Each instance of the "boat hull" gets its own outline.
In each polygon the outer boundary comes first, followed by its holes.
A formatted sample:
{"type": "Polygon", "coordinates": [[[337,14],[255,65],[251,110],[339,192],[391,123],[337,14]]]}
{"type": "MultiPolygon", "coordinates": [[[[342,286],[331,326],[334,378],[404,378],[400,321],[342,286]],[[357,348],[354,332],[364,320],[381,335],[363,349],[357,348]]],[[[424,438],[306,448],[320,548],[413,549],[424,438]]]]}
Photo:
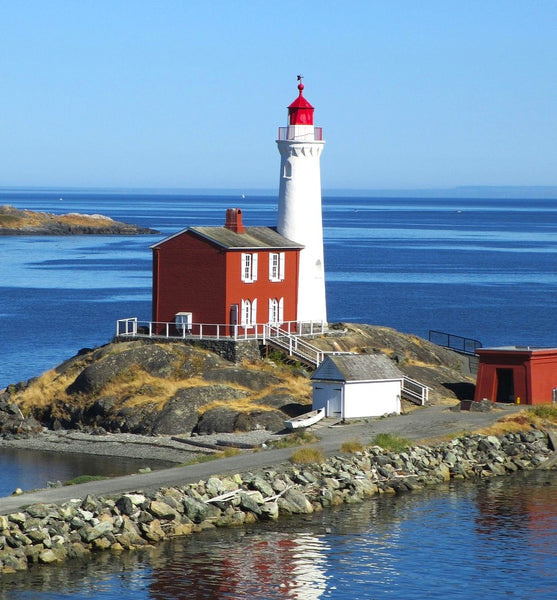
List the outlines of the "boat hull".
{"type": "Polygon", "coordinates": [[[316,423],[322,419],[325,415],[325,409],[322,408],[299,416],[291,419],[285,420],[284,424],[286,428],[292,430],[305,428],[310,426],[316,423]]]}

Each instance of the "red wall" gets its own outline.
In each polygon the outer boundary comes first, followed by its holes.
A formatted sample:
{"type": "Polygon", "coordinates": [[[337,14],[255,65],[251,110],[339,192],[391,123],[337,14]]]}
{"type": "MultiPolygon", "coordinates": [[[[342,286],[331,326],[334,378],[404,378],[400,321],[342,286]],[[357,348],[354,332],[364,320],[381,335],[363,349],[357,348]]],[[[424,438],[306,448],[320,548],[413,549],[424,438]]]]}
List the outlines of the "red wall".
{"type": "Polygon", "coordinates": [[[514,350],[504,349],[481,349],[477,351],[480,358],[476,384],[475,401],[480,401],[485,398],[494,402],[497,401],[497,394],[498,380],[497,369],[512,369],[514,384],[514,402],[524,404],[542,404],[552,402],[552,390],[557,387],[557,349],[538,350],[520,349],[514,350]]]}
{"type": "Polygon", "coordinates": [[[188,232],[184,232],[166,241],[154,249],[153,260],[153,321],[162,322],[173,322],[177,312],[187,311],[193,313],[193,321],[197,323],[224,323],[226,318],[225,313],[225,288],[226,256],[223,250],[188,232]]]}
{"type": "Polygon", "coordinates": [[[258,323],[266,323],[268,319],[268,302],[270,298],[284,298],[284,321],[296,321],[297,317],[298,270],[299,258],[299,251],[295,250],[285,251],[285,280],[278,282],[269,281],[269,256],[271,251],[258,251],[258,274],[257,281],[250,283],[246,283],[241,280],[241,251],[227,252],[227,270],[228,280],[226,300],[227,307],[233,304],[241,304],[242,299],[252,300],[257,298],[258,302],[257,319],[258,323]]]}
{"type": "Polygon", "coordinates": [[[257,300],[257,322],[265,324],[268,320],[268,298],[284,299],[284,321],[297,320],[297,306],[299,250],[275,250],[285,252],[285,280],[273,283],[269,279],[269,250],[258,251],[258,278],[252,284],[241,281],[241,254],[247,250],[226,250],[188,231],[168,239],[153,249],[153,287],[152,320],[156,322],[173,322],[177,312],[192,312],[193,323],[216,324],[228,324],[230,320],[230,306],[238,303],[240,310],[242,299],[257,300]]]}

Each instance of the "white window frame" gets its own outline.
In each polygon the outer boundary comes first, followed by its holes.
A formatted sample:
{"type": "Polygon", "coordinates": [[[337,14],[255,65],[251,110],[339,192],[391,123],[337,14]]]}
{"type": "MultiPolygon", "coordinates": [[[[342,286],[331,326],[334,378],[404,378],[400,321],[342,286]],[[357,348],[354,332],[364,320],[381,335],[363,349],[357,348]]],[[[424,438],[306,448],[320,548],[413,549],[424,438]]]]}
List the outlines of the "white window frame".
{"type": "Polygon", "coordinates": [[[258,261],[258,253],[241,253],[241,280],[246,283],[252,283],[257,281],[258,261]]]}
{"type": "Polygon", "coordinates": [[[284,298],[277,299],[275,298],[269,298],[269,312],[268,316],[270,324],[280,324],[284,322],[284,298]]]}
{"type": "Polygon", "coordinates": [[[250,300],[248,299],[241,299],[241,326],[247,328],[251,328],[257,324],[257,299],[250,300]]]}
{"type": "Polygon", "coordinates": [[[285,253],[283,252],[278,253],[274,252],[269,253],[269,280],[272,282],[279,282],[284,280],[285,276],[285,253]]]}

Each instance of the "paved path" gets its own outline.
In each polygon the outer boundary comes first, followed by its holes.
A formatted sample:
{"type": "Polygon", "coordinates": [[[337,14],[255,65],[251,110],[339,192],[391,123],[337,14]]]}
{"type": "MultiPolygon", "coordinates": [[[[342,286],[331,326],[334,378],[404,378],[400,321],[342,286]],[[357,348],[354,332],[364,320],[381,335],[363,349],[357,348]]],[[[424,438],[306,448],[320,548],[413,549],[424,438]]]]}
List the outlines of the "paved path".
{"type": "MultiPolygon", "coordinates": [[[[221,475],[235,473],[244,473],[261,468],[273,466],[287,461],[293,452],[292,448],[282,449],[270,449],[257,452],[246,452],[235,456],[198,464],[155,471],[148,473],[130,475],[65,487],[48,488],[25,494],[0,498],[0,514],[8,514],[34,503],[50,503],[59,504],[75,498],[83,498],[88,494],[99,496],[109,496],[131,491],[148,491],[165,487],[174,487],[206,479],[212,475],[221,475]]],[[[502,417],[522,409],[512,405],[486,412],[451,411],[444,405],[415,410],[408,414],[343,425],[335,425],[329,420],[314,426],[313,430],[320,439],[316,445],[327,454],[338,452],[343,442],[356,439],[367,444],[377,433],[389,433],[416,441],[433,439],[452,434],[473,431],[490,425],[502,417]]]]}

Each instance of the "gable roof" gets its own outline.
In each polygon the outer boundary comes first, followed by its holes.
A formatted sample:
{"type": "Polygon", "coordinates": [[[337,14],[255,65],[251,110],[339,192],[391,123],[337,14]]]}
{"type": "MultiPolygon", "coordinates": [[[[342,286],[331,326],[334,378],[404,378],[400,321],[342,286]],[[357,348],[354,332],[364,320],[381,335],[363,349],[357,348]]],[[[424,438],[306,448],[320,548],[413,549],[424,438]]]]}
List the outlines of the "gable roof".
{"type": "Polygon", "coordinates": [[[310,377],[312,379],[321,380],[344,381],[364,381],[401,379],[405,376],[392,362],[386,355],[378,353],[379,354],[359,354],[331,355],[327,357],[310,377]]]}
{"type": "Polygon", "coordinates": [[[227,249],[235,250],[270,249],[301,249],[305,247],[301,244],[297,243],[284,237],[277,232],[275,228],[265,227],[244,227],[244,233],[240,234],[224,227],[204,227],[193,227],[179,232],[151,246],[151,248],[155,248],[163,244],[167,241],[177,236],[187,233],[191,233],[227,249]]]}

